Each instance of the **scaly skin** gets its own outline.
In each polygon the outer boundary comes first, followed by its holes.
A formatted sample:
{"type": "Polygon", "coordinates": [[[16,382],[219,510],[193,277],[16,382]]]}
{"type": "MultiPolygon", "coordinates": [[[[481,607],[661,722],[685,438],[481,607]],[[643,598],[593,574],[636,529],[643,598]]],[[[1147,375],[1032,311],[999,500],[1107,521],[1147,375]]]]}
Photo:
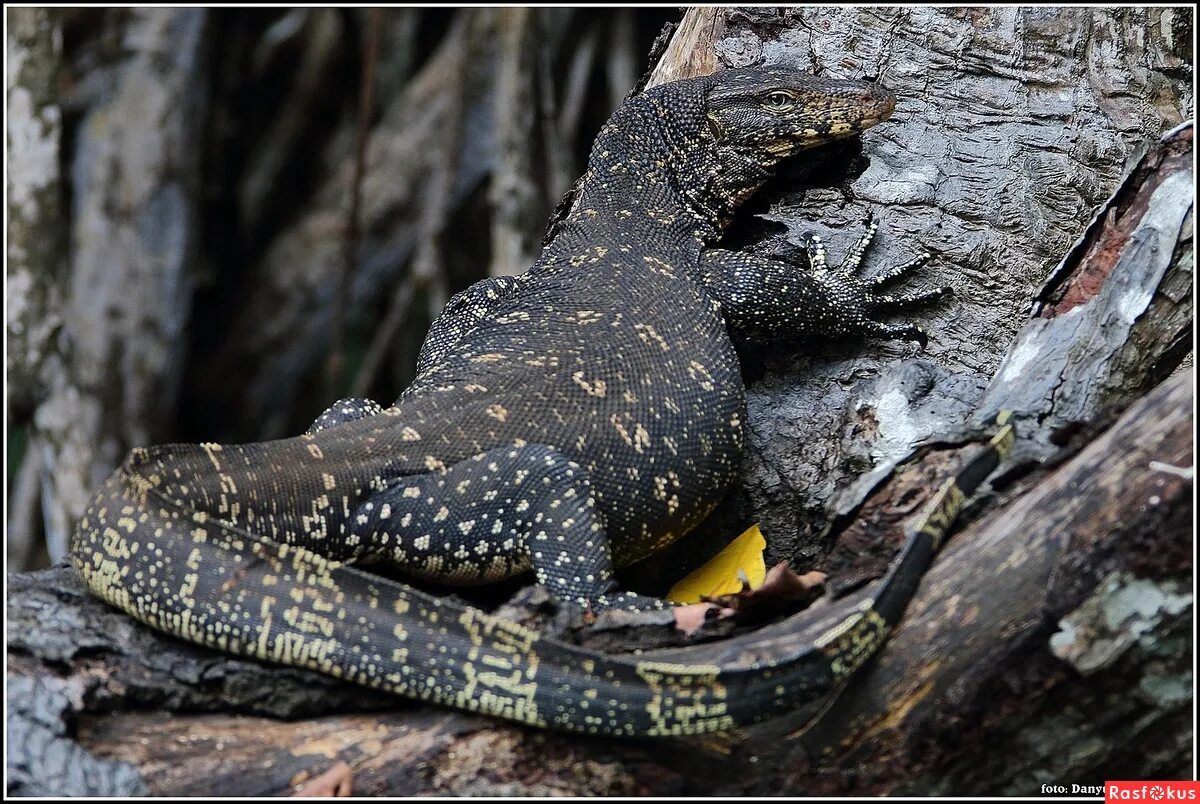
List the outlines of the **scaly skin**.
{"type": "Polygon", "coordinates": [[[454,297],[427,337],[414,383],[386,410],[366,400],[342,400],[300,437],[248,445],[175,445],[135,450],[98,492],[71,543],[74,565],[94,593],[155,627],[221,650],[309,667],[393,692],[543,726],[620,735],[697,733],[753,721],[827,691],[875,649],[892,620],[866,607],[784,661],[732,667],[610,659],[547,640],[509,622],[426,595],[350,566],[383,562],[411,576],[461,585],[494,581],[530,570],[554,592],[596,608],[660,606],[661,602],[618,591],[612,569],[671,543],[709,513],[734,479],[744,439],[745,397],[732,339],[796,338],[808,333],[923,338],[919,330],[876,321],[875,312],[930,297],[882,297],[877,285],[827,267],[821,243],[811,239],[806,264],[746,256],[714,248],[738,205],[764,182],[779,161],[888,118],[894,99],[874,84],[814,78],[781,67],[740,69],[661,86],[625,102],[600,132],[574,206],[535,265],[522,277],[486,280],[454,297]]]}

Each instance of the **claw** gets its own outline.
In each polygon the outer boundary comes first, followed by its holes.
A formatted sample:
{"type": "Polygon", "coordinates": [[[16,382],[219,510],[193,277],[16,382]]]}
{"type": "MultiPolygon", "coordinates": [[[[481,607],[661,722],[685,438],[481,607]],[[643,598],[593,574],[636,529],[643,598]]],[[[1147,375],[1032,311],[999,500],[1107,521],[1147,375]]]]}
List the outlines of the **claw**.
{"type": "Polygon", "coordinates": [[[923,265],[931,259],[932,255],[927,252],[923,252],[913,259],[867,280],[868,285],[874,288],[880,288],[901,278],[914,269],[923,265]]]}
{"type": "Polygon", "coordinates": [[[917,342],[922,350],[927,347],[929,336],[920,326],[905,324],[890,324],[871,321],[866,329],[868,334],[889,340],[909,340],[917,342]]]}

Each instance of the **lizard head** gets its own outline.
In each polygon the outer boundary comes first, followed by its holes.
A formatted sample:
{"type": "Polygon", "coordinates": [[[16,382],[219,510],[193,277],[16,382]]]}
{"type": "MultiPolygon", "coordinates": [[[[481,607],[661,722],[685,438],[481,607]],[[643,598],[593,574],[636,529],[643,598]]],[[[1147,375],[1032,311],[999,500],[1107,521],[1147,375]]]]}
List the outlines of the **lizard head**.
{"type": "Polygon", "coordinates": [[[891,117],[896,98],[887,90],[871,82],[816,77],[785,65],[730,69],[706,77],[702,116],[697,119],[699,146],[688,158],[693,172],[709,176],[702,187],[694,185],[685,192],[694,211],[718,232],[731,220],[734,210],[768,180],[779,161],[838,139],[853,136],[891,117]]]}
{"type": "MultiPolygon", "coordinates": [[[[693,232],[703,240],[717,239],[731,221],[736,208],[768,180],[779,161],[834,140],[851,137],[889,118],[896,102],[892,93],[870,82],[816,77],[785,65],[728,69],[714,74],[660,84],[627,100],[601,129],[566,221],[576,220],[576,210],[616,209],[628,217],[630,204],[665,209],[680,200],[690,213],[687,223],[699,222],[693,232]]],[[[683,216],[658,215],[656,219],[682,226],[683,216]]],[[[576,222],[587,225],[586,217],[576,222]]]]}
{"type": "Polygon", "coordinates": [[[786,66],[730,69],[715,75],[706,99],[706,115],[710,132],[720,147],[754,158],[768,168],[780,160],[803,150],[857,134],[889,118],[895,106],[895,96],[881,87],[870,82],[816,77],[786,66]]]}

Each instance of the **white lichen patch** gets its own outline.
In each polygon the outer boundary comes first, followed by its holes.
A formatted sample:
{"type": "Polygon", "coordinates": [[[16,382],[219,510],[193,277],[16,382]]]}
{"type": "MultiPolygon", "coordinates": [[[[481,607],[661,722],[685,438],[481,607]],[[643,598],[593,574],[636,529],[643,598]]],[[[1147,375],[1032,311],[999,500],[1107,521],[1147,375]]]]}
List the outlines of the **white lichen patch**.
{"type": "Polygon", "coordinates": [[[912,446],[920,439],[923,428],[918,426],[918,420],[913,414],[909,400],[903,392],[897,389],[893,389],[886,392],[873,402],[867,401],[860,402],[860,407],[867,406],[873,407],[880,437],[872,449],[873,456],[880,460],[896,459],[908,454],[912,446]]]}
{"type": "Polygon", "coordinates": [[[1125,572],[1110,574],[1080,607],[1060,621],[1058,631],[1049,639],[1051,653],[1085,675],[1102,669],[1112,664],[1144,635],[1152,631],[1165,618],[1179,614],[1192,605],[1192,595],[1175,581],[1158,582],[1147,579],[1138,579],[1125,572]]]}
{"type": "Polygon", "coordinates": [[[39,103],[23,81],[26,66],[36,59],[16,29],[9,29],[5,38],[6,79],[8,108],[7,121],[8,156],[5,164],[8,176],[8,207],[10,214],[31,222],[37,218],[37,193],[59,181],[59,138],[62,126],[60,108],[53,103],[39,103]]]}
{"type": "Polygon", "coordinates": [[[1006,382],[1012,382],[1022,375],[1025,369],[1041,353],[1037,335],[1038,331],[1023,334],[1018,343],[1008,355],[1001,373],[1001,381],[1006,382]]]}
{"type": "Polygon", "coordinates": [[[59,108],[53,105],[47,105],[38,110],[29,91],[23,87],[10,85],[8,96],[8,118],[7,133],[8,147],[7,172],[9,207],[13,214],[27,221],[37,219],[37,193],[58,181],[58,144],[61,125],[59,108]]]}
{"type": "Polygon", "coordinates": [[[1131,324],[1147,309],[1153,297],[1153,290],[1131,288],[1120,296],[1117,302],[1117,311],[1124,323],[1131,324]]]}

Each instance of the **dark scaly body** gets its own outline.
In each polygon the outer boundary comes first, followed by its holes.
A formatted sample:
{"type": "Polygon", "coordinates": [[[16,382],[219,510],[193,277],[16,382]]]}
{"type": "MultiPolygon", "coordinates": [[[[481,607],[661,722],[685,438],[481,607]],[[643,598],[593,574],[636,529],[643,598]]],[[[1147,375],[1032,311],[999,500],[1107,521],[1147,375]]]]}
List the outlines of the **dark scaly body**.
{"type": "MultiPolygon", "coordinates": [[[[526,276],[482,283],[453,300],[425,343],[413,385],[387,411],[355,400],[336,404],[302,437],[252,445],[177,445],[135,450],[98,493],[72,540],[74,565],[95,593],[151,625],[222,650],[305,666],[397,693],[543,726],[615,734],[694,734],[757,720],[827,691],[881,643],[887,622],[868,607],[829,627],[827,639],[767,665],[670,664],[603,657],[543,639],[511,623],[434,598],[346,565],[385,562],[414,576],[461,584],[487,582],[532,569],[554,592],[599,606],[656,604],[615,590],[611,566],[640,558],[683,534],[711,510],[735,476],[743,440],[744,394],[731,335],[855,332],[894,337],[921,337],[918,329],[875,322],[873,311],[932,296],[893,299],[825,266],[822,248],[813,243],[807,274],[790,264],[711,249],[737,205],[764,181],[779,158],[877,123],[891,112],[891,97],[869,84],[816,80],[785,69],[756,69],[665,85],[626,103],[598,139],[578,198],[555,239],[526,276]]],[[[894,572],[906,580],[920,562],[910,559],[894,572]]]]}

